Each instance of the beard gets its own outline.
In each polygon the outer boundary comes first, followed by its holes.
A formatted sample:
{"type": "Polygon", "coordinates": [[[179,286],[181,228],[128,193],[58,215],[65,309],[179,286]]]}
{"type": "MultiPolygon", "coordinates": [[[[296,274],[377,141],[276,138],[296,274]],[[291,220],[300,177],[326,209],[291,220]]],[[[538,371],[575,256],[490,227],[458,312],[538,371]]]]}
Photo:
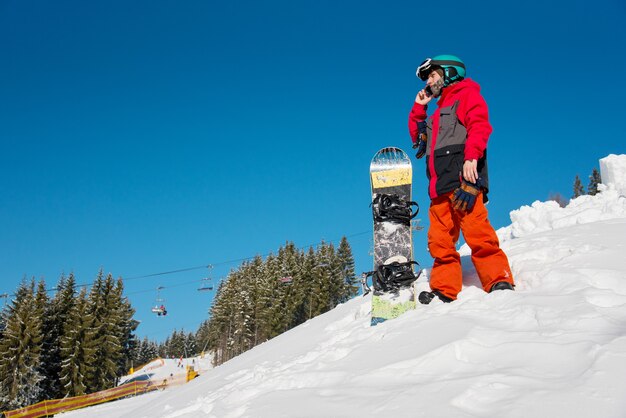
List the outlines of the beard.
{"type": "Polygon", "coordinates": [[[430,89],[432,92],[433,97],[437,98],[441,95],[444,85],[444,80],[440,78],[439,80],[435,82],[431,87],[430,85],[430,89]]]}

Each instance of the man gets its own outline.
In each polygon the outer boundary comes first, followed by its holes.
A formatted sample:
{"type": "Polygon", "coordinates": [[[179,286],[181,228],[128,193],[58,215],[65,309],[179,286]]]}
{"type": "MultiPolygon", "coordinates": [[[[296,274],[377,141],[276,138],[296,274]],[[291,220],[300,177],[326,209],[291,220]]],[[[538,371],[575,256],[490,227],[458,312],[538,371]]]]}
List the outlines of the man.
{"type": "Polygon", "coordinates": [[[409,116],[409,131],[419,158],[426,156],[427,176],[429,181],[428,190],[431,201],[429,212],[430,225],[428,233],[428,247],[434,263],[430,276],[431,292],[424,291],[418,296],[421,303],[428,304],[436,297],[447,303],[455,300],[462,287],[462,268],[456,245],[461,231],[472,252],[471,258],[485,291],[513,289],[514,283],[507,257],[500,248],[497,236],[487,217],[488,213],[484,205],[487,201],[488,183],[486,153],[487,143],[492,130],[488,117],[487,105],[480,93],[480,85],[466,77],[465,65],[458,57],[451,55],[441,55],[425,61],[418,67],[417,76],[428,85],[418,93],[409,116]],[[438,98],[437,109],[427,121],[427,105],[434,98],[438,98]]]}

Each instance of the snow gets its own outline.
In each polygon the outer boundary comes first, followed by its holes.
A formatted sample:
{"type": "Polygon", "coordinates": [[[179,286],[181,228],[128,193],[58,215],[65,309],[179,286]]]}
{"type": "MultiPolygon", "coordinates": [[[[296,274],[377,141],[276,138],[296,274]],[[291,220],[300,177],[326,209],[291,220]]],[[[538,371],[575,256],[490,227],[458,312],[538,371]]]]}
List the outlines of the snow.
{"type": "Polygon", "coordinates": [[[503,228],[498,231],[498,236],[502,242],[512,238],[518,238],[537,233],[557,229],[562,229],[577,225],[612,219],[626,218],[626,195],[621,193],[612,186],[598,185],[601,192],[595,196],[584,195],[572,200],[565,208],[561,208],[556,201],[541,202],[537,201],[530,206],[524,206],[510,213],[512,224],[508,227],[503,228]]]}
{"type": "MultiPolygon", "coordinates": [[[[61,415],[65,417],[233,417],[558,417],[626,417],[626,266],[626,203],[622,187],[626,182],[626,156],[611,156],[601,160],[603,184],[599,195],[576,198],[565,209],[552,202],[536,202],[511,213],[512,225],[498,231],[502,245],[508,255],[517,284],[516,291],[482,292],[465,246],[460,249],[464,266],[465,285],[457,301],[446,305],[437,300],[375,327],[369,327],[370,296],[356,298],[214,369],[207,371],[190,383],[169,389],[61,415]]],[[[418,290],[429,288],[424,276],[419,280],[418,290]]]]}
{"type": "Polygon", "coordinates": [[[612,154],[600,160],[600,169],[602,180],[602,182],[617,190],[622,196],[626,196],[626,154],[618,155],[612,154]]]}
{"type": "Polygon", "coordinates": [[[162,384],[166,378],[169,384],[177,384],[186,382],[186,367],[191,366],[201,374],[205,373],[213,368],[210,357],[209,356],[203,357],[199,357],[187,358],[181,360],[177,359],[156,359],[142,366],[133,373],[120,379],[119,385],[136,381],[150,380],[153,384],[158,386],[162,384]]]}

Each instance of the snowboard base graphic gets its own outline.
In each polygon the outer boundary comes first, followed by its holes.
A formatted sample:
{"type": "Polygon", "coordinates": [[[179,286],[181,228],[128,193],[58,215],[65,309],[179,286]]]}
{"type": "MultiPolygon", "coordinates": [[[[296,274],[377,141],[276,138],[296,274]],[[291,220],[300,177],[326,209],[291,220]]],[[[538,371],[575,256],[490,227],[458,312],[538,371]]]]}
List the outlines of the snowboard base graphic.
{"type": "Polygon", "coordinates": [[[415,309],[417,305],[415,283],[409,287],[400,288],[397,292],[374,292],[372,296],[372,304],[371,325],[373,326],[388,320],[396,318],[408,311],[415,309]]]}
{"type": "MultiPolygon", "coordinates": [[[[412,168],[408,155],[398,148],[388,147],[382,149],[375,154],[370,165],[370,173],[372,200],[374,203],[378,195],[385,195],[401,199],[407,202],[411,202],[412,168]]],[[[374,223],[374,271],[382,265],[387,265],[394,262],[407,262],[413,260],[412,237],[410,222],[400,223],[385,221],[377,221],[375,216],[374,223]]],[[[385,290],[374,288],[372,298],[372,317],[371,324],[375,325],[398,316],[416,307],[416,299],[414,283],[410,285],[393,290],[385,290]]]]}

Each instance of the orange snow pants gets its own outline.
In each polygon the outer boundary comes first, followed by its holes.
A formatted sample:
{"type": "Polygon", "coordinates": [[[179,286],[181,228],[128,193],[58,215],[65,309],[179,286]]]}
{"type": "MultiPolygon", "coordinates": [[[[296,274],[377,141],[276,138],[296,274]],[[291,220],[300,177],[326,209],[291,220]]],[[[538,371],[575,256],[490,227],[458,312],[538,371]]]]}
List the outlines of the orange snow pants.
{"type": "Polygon", "coordinates": [[[436,290],[454,300],[462,288],[462,270],[460,256],[456,250],[456,245],[461,231],[471,251],[471,259],[475,267],[484,290],[488,292],[496,282],[504,281],[514,284],[507,257],[499,246],[499,241],[495,232],[487,217],[488,213],[481,195],[477,196],[476,203],[471,212],[465,213],[453,209],[451,202],[452,192],[432,200],[429,212],[430,224],[428,232],[428,246],[430,254],[434,259],[434,264],[430,276],[430,285],[432,290],[436,290]]]}

